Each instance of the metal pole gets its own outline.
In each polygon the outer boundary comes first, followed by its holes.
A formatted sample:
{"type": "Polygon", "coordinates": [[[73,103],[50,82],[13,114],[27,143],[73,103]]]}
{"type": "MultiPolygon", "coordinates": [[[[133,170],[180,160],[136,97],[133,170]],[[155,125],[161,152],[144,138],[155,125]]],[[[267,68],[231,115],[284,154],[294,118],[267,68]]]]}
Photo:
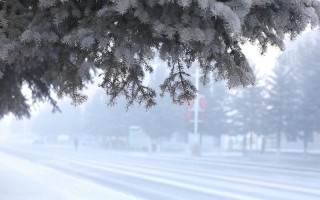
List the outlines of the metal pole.
{"type": "Polygon", "coordinates": [[[199,75],[199,71],[198,67],[196,67],[195,76],[195,86],[197,91],[196,96],[194,103],[194,110],[195,114],[194,123],[194,134],[195,140],[194,140],[196,145],[200,145],[200,139],[198,131],[198,122],[199,106],[199,75]]]}

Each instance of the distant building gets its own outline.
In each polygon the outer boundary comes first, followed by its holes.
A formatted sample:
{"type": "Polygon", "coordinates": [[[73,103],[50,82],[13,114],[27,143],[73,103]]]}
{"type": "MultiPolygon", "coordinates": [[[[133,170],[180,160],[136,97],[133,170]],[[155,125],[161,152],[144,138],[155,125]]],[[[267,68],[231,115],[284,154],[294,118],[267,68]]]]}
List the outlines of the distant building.
{"type": "Polygon", "coordinates": [[[147,151],[151,149],[152,141],[151,139],[140,126],[130,126],[128,132],[128,144],[130,149],[134,150],[138,150],[147,151]]]}

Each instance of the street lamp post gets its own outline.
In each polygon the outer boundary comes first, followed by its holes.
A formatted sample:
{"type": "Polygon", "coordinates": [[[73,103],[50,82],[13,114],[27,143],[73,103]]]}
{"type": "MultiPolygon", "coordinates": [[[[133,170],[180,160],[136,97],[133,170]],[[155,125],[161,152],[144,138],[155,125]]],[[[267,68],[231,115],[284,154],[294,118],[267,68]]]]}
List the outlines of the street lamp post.
{"type": "Polygon", "coordinates": [[[195,86],[197,91],[196,93],[196,97],[194,101],[194,139],[195,145],[201,146],[200,145],[200,136],[198,131],[199,115],[199,75],[199,71],[198,67],[196,67],[195,76],[195,86]]]}

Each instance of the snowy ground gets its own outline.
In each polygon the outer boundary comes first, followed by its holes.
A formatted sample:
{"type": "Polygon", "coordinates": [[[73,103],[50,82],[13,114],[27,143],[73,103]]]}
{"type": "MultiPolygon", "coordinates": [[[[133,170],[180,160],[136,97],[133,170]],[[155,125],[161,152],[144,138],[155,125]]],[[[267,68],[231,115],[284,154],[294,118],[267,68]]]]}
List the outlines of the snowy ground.
{"type": "MultiPolygon", "coordinates": [[[[81,148],[77,151],[67,147],[60,148],[56,146],[33,145],[20,147],[0,147],[0,199],[7,200],[95,200],[106,199],[115,200],[119,199],[128,200],[142,199],[151,200],[220,200],[224,199],[255,200],[261,199],[272,200],[282,199],[299,200],[320,200],[320,169],[318,170],[316,163],[312,166],[296,165],[285,165],[269,158],[259,161],[239,158],[235,156],[223,157],[212,156],[197,158],[184,155],[172,155],[122,152],[112,152],[96,149],[81,148]]],[[[313,163],[317,161],[306,160],[306,163],[313,163]]]]}

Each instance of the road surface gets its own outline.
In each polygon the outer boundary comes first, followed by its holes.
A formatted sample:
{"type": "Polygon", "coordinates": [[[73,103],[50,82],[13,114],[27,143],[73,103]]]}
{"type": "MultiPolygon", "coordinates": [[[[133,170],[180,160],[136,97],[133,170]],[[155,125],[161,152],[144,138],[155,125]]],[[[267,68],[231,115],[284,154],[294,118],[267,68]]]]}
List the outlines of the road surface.
{"type": "Polygon", "coordinates": [[[220,158],[198,158],[183,156],[173,156],[142,153],[118,152],[112,152],[96,149],[80,149],[76,151],[71,148],[53,146],[32,145],[20,147],[0,147],[0,154],[0,199],[9,200],[49,200],[53,199],[60,200],[98,200],[102,199],[119,200],[220,200],[228,199],[233,200],[320,200],[320,170],[305,170],[301,168],[277,166],[267,163],[255,164],[233,161],[226,161],[220,158]]]}

